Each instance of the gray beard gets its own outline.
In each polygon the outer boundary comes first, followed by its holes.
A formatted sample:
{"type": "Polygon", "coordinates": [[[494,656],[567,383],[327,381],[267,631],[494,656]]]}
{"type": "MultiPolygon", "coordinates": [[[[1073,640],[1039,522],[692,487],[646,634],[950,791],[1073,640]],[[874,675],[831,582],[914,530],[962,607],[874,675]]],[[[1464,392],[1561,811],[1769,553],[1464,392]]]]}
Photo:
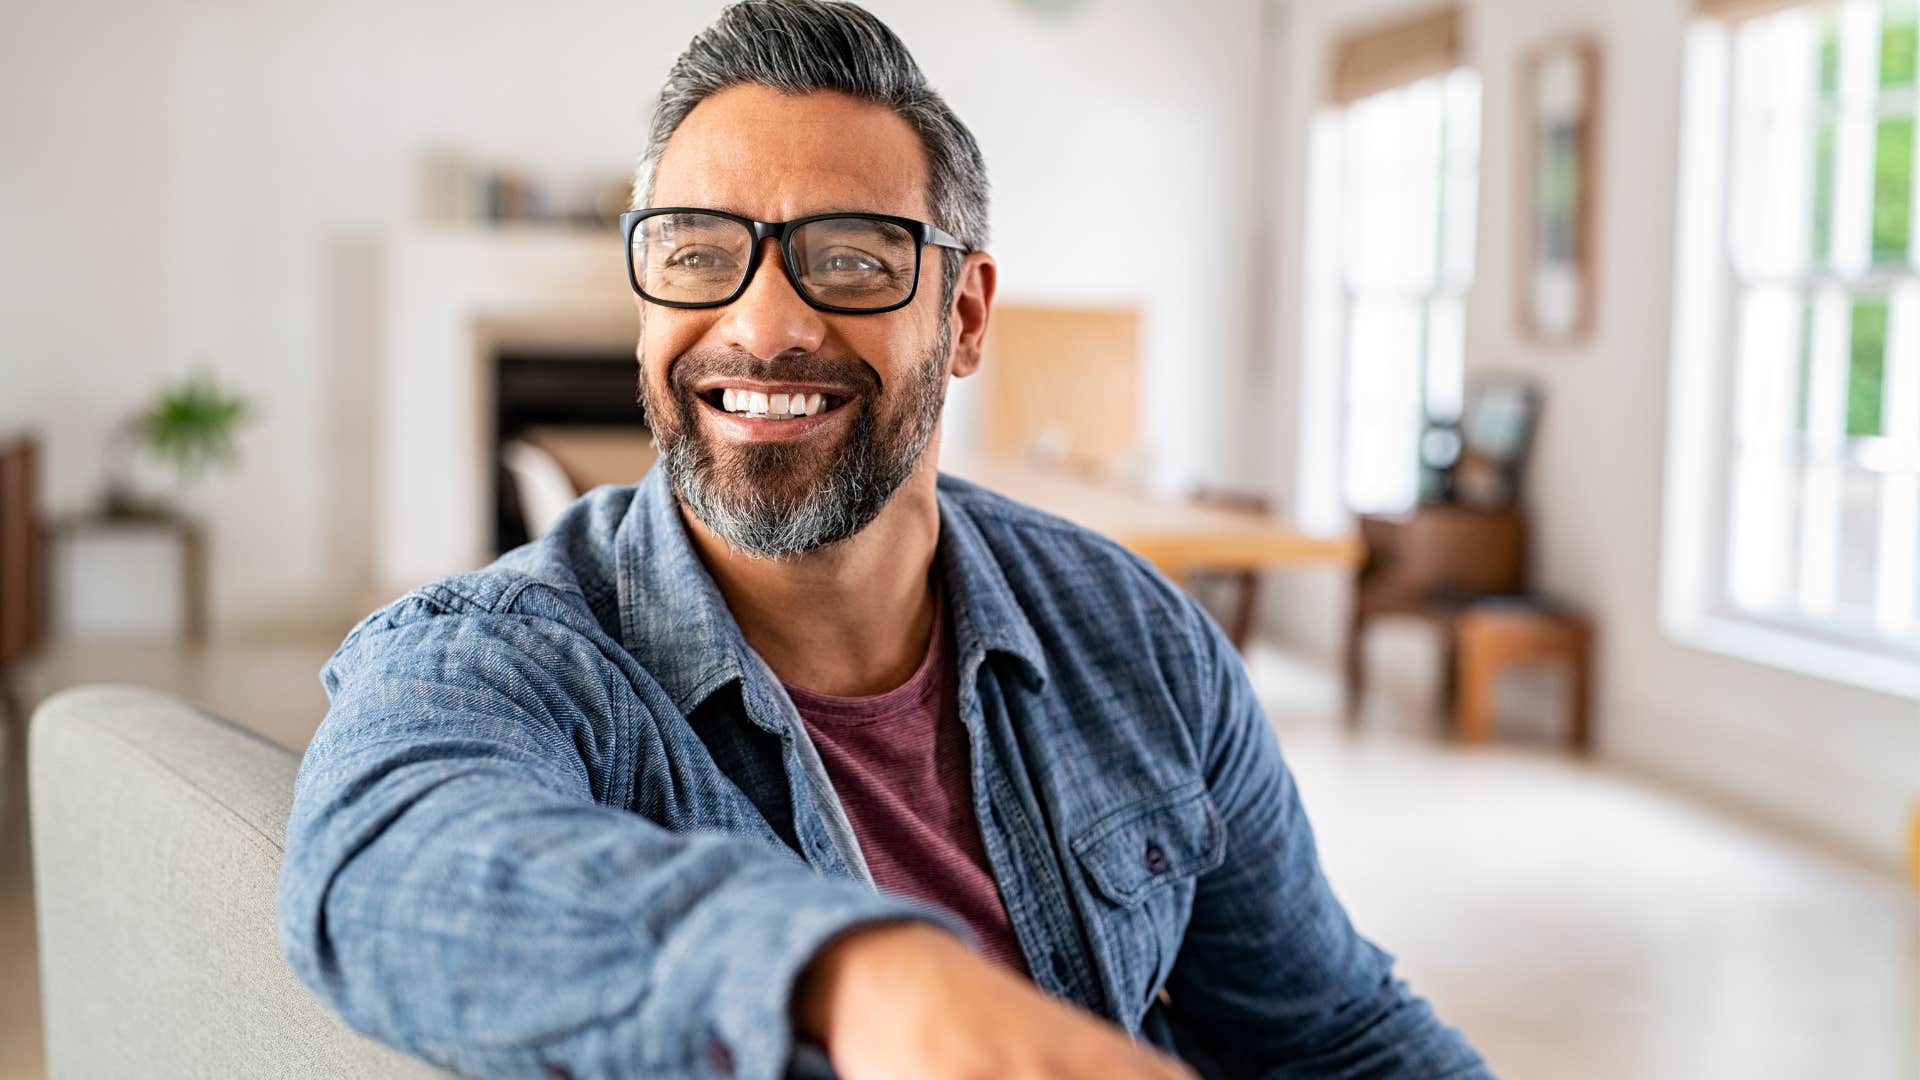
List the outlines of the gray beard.
{"type": "Polygon", "coordinates": [[[693,419],[702,406],[689,385],[700,369],[670,373],[667,400],[656,400],[642,372],[639,393],[666,474],[682,504],[733,549],[754,557],[776,560],[803,555],[852,538],[876,518],[921,460],[936,427],[944,401],[950,331],[944,314],[935,346],[907,376],[899,391],[899,423],[887,431],[879,430],[879,380],[868,365],[860,365],[865,386],[842,446],[824,461],[819,447],[803,443],[716,447],[693,419]]]}

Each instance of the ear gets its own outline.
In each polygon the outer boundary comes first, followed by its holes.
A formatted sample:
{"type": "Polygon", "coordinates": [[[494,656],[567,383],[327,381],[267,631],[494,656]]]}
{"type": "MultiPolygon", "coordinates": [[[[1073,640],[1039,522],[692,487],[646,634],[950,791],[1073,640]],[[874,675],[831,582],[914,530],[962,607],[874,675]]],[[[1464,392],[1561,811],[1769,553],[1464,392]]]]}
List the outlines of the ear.
{"type": "Polygon", "coordinates": [[[992,257],[984,252],[972,252],[965,257],[949,313],[950,325],[955,328],[954,346],[949,371],[955,377],[965,378],[977,371],[980,365],[990,311],[996,288],[997,266],[992,257]]]}

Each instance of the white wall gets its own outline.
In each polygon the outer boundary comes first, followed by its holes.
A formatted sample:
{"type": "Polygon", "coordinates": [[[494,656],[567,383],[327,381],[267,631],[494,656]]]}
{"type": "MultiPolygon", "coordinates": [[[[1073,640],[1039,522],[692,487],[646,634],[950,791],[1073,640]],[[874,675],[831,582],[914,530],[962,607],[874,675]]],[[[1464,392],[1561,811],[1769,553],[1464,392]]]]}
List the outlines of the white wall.
{"type": "MultiPolygon", "coordinates": [[[[104,2],[11,7],[0,60],[0,425],[28,420],[49,433],[51,500],[72,509],[94,493],[104,431],[169,373],[201,357],[260,401],[265,419],[245,436],[246,466],[202,492],[213,527],[217,628],[235,634],[270,622],[350,619],[370,569],[371,375],[365,344],[374,314],[354,305],[370,238],[414,218],[417,155],[439,145],[514,162],[560,180],[628,169],[650,98],[674,53],[718,8],[714,3],[394,3],[104,2]]],[[[1668,641],[1655,620],[1683,0],[1479,0],[1471,6],[1469,47],[1483,75],[1487,106],[1477,285],[1469,307],[1468,364],[1536,373],[1550,397],[1531,482],[1538,582],[1592,610],[1601,623],[1598,738],[1606,756],[1710,786],[1894,863],[1908,806],[1920,793],[1920,710],[1909,702],[1706,654],[1668,641]],[[1589,345],[1547,350],[1519,336],[1514,318],[1515,70],[1528,43],[1575,29],[1599,33],[1605,50],[1599,324],[1589,345]]],[[[963,6],[875,0],[983,141],[995,179],[995,242],[1009,299],[1141,302],[1146,309],[1146,437],[1168,475],[1267,480],[1284,499],[1296,474],[1302,180],[1308,119],[1324,82],[1326,49],[1342,29],[1406,6],[1399,0],[1273,0],[1278,30],[1265,35],[1259,0],[1090,0],[1071,18],[1046,18],[1006,0],[963,6]],[[1190,244],[1224,254],[1197,274],[1170,274],[1121,223],[1150,206],[1181,208],[1190,244]],[[1252,392],[1271,404],[1244,424],[1217,418],[1252,392]],[[1244,358],[1271,353],[1271,368],[1247,373],[1244,358]]],[[[1290,581],[1280,613],[1301,637],[1326,645],[1341,622],[1342,587],[1327,575],[1290,581]]]]}
{"type": "MultiPolygon", "coordinates": [[[[1536,584],[1587,608],[1599,622],[1597,739],[1603,756],[1720,793],[1759,811],[1817,832],[1890,867],[1903,859],[1907,816],[1920,799],[1920,704],[1724,657],[1676,644],[1658,627],[1658,582],[1683,34],[1688,0],[1476,0],[1468,6],[1468,54],[1481,73],[1486,101],[1476,280],[1468,311],[1468,370],[1521,370],[1541,380],[1548,402],[1527,486],[1536,584]],[[1515,298],[1518,264],[1520,117],[1514,103],[1521,57],[1539,41],[1577,31],[1599,36],[1604,64],[1599,158],[1598,323],[1591,340],[1578,347],[1541,346],[1519,332],[1515,298]]],[[[1281,126],[1283,234],[1297,237],[1304,226],[1303,167],[1307,123],[1324,81],[1324,52],[1343,30],[1408,6],[1404,3],[1295,0],[1283,53],[1290,60],[1293,104],[1281,126]]],[[[1324,646],[1335,632],[1344,600],[1336,584],[1324,578],[1300,582],[1286,619],[1302,634],[1324,646]]],[[[1282,239],[1285,261],[1278,288],[1280,341],[1299,342],[1299,260],[1282,239]]],[[[1282,349],[1275,383],[1282,399],[1298,392],[1298,350],[1282,349]]],[[[1297,465],[1282,439],[1274,464],[1277,485],[1290,486],[1297,465]]]]}
{"type": "MultiPolygon", "coordinates": [[[[201,361],[258,401],[263,420],[243,435],[244,467],[207,483],[196,499],[212,523],[215,632],[249,632],[266,624],[351,619],[369,574],[373,467],[369,289],[371,240],[416,218],[419,155],[440,147],[515,164],[560,183],[629,171],[648,106],[673,56],[720,8],[711,0],[635,3],[414,2],[260,3],[255,0],[92,0],[71,4],[9,5],[0,55],[0,425],[29,422],[47,433],[49,498],[56,509],[76,509],[96,494],[105,431],[169,375],[201,361]]],[[[962,6],[875,0],[985,146],[995,186],[994,239],[1006,299],[1138,303],[1144,308],[1146,436],[1166,479],[1248,471],[1239,428],[1218,422],[1220,403],[1236,400],[1249,349],[1246,274],[1264,207],[1255,190],[1260,9],[1256,0],[1212,0],[1173,7],[1148,0],[1091,0],[1069,16],[1043,16],[1009,0],[962,6]],[[1180,261],[1198,272],[1171,272],[1166,245],[1145,248],[1126,220],[1154,206],[1179,207],[1180,245],[1225,255],[1180,261]]]]}

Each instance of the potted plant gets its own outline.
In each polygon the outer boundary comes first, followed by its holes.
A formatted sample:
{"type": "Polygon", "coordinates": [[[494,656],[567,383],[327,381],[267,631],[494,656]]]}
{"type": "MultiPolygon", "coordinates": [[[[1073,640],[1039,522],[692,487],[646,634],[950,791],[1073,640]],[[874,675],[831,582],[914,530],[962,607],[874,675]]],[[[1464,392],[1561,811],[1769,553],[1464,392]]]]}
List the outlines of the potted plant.
{"type": "Polygon", "coordinates": [[[232,465],[239,459],[234,437],[238,426],[251,419],[251,404],[246,398],[222,390],[210,372],[196,371],[163,388],[149,406],[115,426],[108,448],[108,473],[103,503],[104,513],[116,517],[166,517],[172,509],[164,498],[141,493],[134,479],[136,464],[143,456],[171,471],[178,486],[187,486],[199,479],[212,465],[232,465]]]}

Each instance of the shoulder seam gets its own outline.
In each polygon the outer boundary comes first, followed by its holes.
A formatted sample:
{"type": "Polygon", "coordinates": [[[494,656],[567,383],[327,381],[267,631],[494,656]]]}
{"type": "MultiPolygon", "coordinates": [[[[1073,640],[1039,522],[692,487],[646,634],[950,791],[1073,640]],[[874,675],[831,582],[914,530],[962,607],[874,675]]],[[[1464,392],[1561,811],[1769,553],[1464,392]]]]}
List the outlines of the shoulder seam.
{"type": "Polygon", "coordinates": [[[1051,534],[1069,536],[1094,541],[1097,545],[1128,552],[1124,546],[1095,530],[1036,508],[1031,508],[1000,495],[996,499],[966,499],[967,510],[977,517],[989,517],[996,523],[1019,528],[1041,530],[1051,534]]]}

